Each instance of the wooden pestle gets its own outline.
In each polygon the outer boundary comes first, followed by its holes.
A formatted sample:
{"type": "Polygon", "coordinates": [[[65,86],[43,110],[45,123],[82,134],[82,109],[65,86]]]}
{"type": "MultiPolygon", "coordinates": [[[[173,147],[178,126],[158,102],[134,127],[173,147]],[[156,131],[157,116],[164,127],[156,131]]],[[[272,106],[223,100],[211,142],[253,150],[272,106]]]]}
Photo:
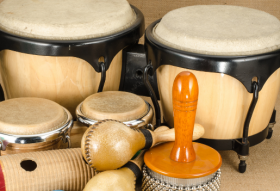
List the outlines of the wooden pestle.
{"type": "Polygon", "coordinates": [[[190,162],[195,160],[196,156],[193,146],[192,141],[193,132],[195,121],[196,110],[197,106],[198,96],[199,93],[197,79],[192,73],[185,71],[178,74],[174,81],[172,95],[173,93],[173,106],[174,118],[175,138],[175,142],[170,155],[171,159],[178,162],[190,162]]]}
{"type": "MultiPolygon", "coordinates": [[[[148,175],[150,180],[162,182],[169,184],[187,187],[197,183],[202,184],[206,183],[204,178],[209,175],[214,176],[217,171],[221,166],[222,162],[220,154],[212,148],[206,145],[200,143],[192,142],[192,135],[194,130],[197,101],[198,99],[198,85],[195,77],[192,73],[185,71],[187,72],[182,72],[177,75],[174,81],[173,88],[173,106],[174,118],[175,140],[174,142],[165,143],[152,148],[145,153],[144,160],[147,167],[148,175]]],[[[150,186],[152,184],[145,182],[144,185],[145,190],[154,190],[154,187],[150,186]]]]}

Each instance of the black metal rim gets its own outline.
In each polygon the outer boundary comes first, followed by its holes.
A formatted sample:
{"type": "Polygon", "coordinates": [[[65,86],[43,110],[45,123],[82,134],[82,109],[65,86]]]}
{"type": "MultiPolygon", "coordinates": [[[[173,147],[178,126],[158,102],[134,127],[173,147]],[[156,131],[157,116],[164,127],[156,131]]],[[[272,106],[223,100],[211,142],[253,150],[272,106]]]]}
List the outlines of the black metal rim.
{"type": "Polygon", "coordinates": [[[71,56],[80,58],[88,62],[97,72],[102,71],[97,60],[101,57],[105,58],[106,71],[108,69],[112,60],[117,53],[124,48],[129,45],[137,43],[138,41],[144,33],[145,27],[144,21],[144,17],[141,11],[135,7],[131,5],[137,16],[137,17],[133,25],[126,29],[120,32],[110,35],[102,37],[80,40],[55,40],[35,39],[24,37],[19,36],[5,32],[0,30],[0,51],[7,49],[19,52],[36,55],[51,56],[71,56]]]}
{"type": "MultiPolygon", "coordinates": [[[[217,150],[236,150],[237,145],[237,141],[240,142],[242,142],[242,138],[238,139],[209,139],[201,138],[195,141],[196,142],[197,142],[205,144],[217,150]]],[[[268,125],[265,129],[258,133],[250,136],[248,138],[249,144],[250,142],[250,147],[258,144],[265,140],[268,133],[268,125]]]]}
{"type": "Polygon", "coordinates": [[[226,74],[235,78],[241,82],[244,85],[248,92],[252,93],[252,88],[251,83],[253,77],[257,77],[259,81],[259,89],[261,90],[266,81],[271,75],[275,71],[280,67],[280,50],[275,51],[263,54],[254,55],[246,56],[216,56],[193,53],[180,50],[169,47],[157,41],[154,37],[152,31],[156,24],[160,22],[161,18],[147,27],[145,34],[145,48],[147,60],[147,64],[151,61],[155,72],[158,67],[162,65],[170,65],[196,70],[210,72],[221,73],[226,74]]]}

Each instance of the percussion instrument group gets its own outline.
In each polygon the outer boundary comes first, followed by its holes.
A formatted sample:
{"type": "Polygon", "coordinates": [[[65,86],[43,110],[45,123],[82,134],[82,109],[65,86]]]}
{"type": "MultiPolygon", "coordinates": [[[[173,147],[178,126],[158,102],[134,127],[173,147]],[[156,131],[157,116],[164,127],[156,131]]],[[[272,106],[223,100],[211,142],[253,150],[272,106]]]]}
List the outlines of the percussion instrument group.
{"type": "Polygon", "coordinates": [[[222,157],[217,150],[234,150],[240,158],[239,171],[243,174],[246,170],[246,161],[249,155],[249,147],[258,144],[272,135],[275,113],[274,107],[280,86],[280,21],[275,17],[262,11],[244,7],[225,5],[200,5],[184,7],[169,12],[161,19],[149,25],[145,30],[144,17],[141,11],[124,0],[69,0],[65,1],[47,0],[0,0],[0,81],[4,97],[0,104],[0,191],[32,190],[37,191],[68,190],[78,191],[133,190],[137,189],[136,180],[142,178],[141,190],[221,190],[222,157]],[[152,99],[152,104],[144,100],[137,92],[141,92],[152,99]],[[138,41],[145,34],[145,45],[138,45],[138,41]],[[129,53],[122,50],[132,46],[129,53]],[[139,62],[143,62],[144,68],[139,68],[139,62]],[[145,84],[145,89],[138,84],[145,84]]]}

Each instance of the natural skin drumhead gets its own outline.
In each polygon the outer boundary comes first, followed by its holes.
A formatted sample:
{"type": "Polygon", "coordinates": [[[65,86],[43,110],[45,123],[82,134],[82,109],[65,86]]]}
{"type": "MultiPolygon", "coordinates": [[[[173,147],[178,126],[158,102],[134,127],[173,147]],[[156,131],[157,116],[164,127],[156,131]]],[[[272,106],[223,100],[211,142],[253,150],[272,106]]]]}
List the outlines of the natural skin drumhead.
{"type": "Polygon", "coordinates": [[[14,99],[10,99],[0,102],[0,133],[18,135],[31,135],[44,133],[52,131],[57,129],[63,126],[67,119],[67,115],[64,108],[58,104],[50,100],[45,99],[41,98],[16,98],[14,99]]]}
{"type": "Polygon", "coordinates": [[[147,106],[144,100],[140,97],[134,94],[126,92],[118,91],[107,91],[105,92],[97,93],[90,96],[82,103],[81,110],[84,115],[90,119],[96,120],[113,119],[121,121],[126,121],[135,120],[140,118],[144,116],[147,112],[147,106]]]}
{"type": "Polygon", "coordinates": [[[126,0],[47,0],[0,0],[0,29],[16,35],[27,37],[42,39],[59,40],[69,40],[86,39],[106,36],[112,34],[119,32],[127,28],[133,24],[136,18],[136,15],[129,4],[126,0]]]}
{"type": "Polygon", "coordinates": [[[264,53],[276,50],[280,48],[280,21],[275,17],[265,12],[249,8],[225,5],[199,5],[195,6],[184,7],[171,11],[165,15],[157,26],[153,30],[153,34],[157,40],[164,44],[173,48],[189,52],[213,55],[232,55],[236,56],[241,55],[250,55],[264,53]]]}

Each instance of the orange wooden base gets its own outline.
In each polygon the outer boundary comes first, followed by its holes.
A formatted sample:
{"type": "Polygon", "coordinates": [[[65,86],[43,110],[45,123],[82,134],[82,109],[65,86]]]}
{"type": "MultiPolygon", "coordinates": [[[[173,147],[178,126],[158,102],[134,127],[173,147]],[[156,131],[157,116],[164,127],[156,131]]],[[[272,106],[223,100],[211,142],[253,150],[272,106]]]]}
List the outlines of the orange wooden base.
{"type": "Polygon", "coordinates": [[[222,163],[222,159],[220,155],[217,151],[210,147],[203,144],[193,142],[193,146],[196,154],[196,158],[194,161],[186,163],[182,162],[177,162],[170,159],[170,153],[175,142],[170,142],[163,144],[159,145],[152,148],[145,153],[144,160],[145,164],[152,170],[157,173],[167,176],[175,178],[181,178],[188,179],[204,177],[214,173],[220,168],[222,163]]]}

